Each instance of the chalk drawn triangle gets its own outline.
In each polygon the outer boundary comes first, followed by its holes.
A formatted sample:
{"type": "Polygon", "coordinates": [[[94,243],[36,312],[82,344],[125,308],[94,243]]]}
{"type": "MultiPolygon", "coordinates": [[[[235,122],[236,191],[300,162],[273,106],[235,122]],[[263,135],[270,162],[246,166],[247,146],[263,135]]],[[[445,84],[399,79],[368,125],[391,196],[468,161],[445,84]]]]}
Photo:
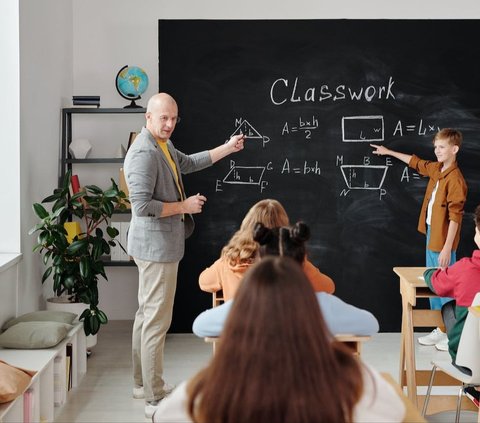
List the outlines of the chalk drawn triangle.
{"type": "Polygon", "coordinates": [[[259,139],[263,139],[263,138],[253,127],[247,120],[243,120],[232,135],[230,136],[238,135],[242,134],[245,135],[245,138],[259,139]]]}

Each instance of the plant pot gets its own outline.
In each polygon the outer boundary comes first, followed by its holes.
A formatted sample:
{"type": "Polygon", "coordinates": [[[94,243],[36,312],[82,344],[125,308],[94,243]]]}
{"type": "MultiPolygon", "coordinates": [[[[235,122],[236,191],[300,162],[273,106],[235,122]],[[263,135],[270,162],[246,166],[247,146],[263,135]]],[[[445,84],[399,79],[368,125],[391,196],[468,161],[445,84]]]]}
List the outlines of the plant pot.
{"type": "MultiPolygon", "coordinates": [[[[74,322],[78,322],[78,318],[87,307],[88,309],[88,305],[83,303],[75,303],[69,302],[66,297],[54,297],[46,300],[46,304],[47,310],[54,311],[65,311],[77,314],[77,318],[74,322]]],[[[97,344],[97,334],[93,335],[86,336],[86,341],[87,351],[89,350],[97,344]]]]}

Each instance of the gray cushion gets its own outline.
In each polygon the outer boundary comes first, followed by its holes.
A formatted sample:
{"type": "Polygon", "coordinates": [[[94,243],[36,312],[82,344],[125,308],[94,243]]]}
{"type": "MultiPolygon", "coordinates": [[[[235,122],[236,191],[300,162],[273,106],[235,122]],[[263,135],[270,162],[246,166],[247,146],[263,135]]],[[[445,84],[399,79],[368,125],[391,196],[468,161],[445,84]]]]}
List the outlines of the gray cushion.
{"type": "Polygon", "coordinates": [[[46,321],[33,321],[31,322],[21,322],[16,324],[8,329],[0,335],[0,347],[6,348],[23,349],[35,349],[48,348],[56,345],[64,339],[73,326],[65,323],[46,321]]]}
{"type": "Polygon", "coordinates": [[[55,311],[45,310],[43,311],[38,311],[27,313],[16,318],[11,319],[5,323],[2,329],[5,330],[20,322],[41,321],[50,321],[70,324],[74,321],[78,314],[64,311],[55,311]]]}

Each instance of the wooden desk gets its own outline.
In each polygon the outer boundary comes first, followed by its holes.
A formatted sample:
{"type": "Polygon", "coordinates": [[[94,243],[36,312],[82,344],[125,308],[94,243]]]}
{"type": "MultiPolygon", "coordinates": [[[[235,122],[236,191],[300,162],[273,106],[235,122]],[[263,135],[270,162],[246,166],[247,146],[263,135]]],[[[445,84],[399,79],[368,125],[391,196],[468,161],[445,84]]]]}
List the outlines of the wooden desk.
{"type": "MultiPolygon", "coordinates": [[[[396,267],[392,270],[400,277],[400,292],[402,296],[402,320],[400,354],[399,379],[402,388],[406,385],[408,398],[420,409],[423,404],[424,396],[420,396],[421,402],[417,401],[417,386],[428,386],[431,370],[416,370],[414,330],[417,327],[436,327],[444,325],[440,310],[414,310],[418,298],[425,298],[438,297],[428,287],[422,277],[426,267],[396,267]]],[[[429,411],[437,412],[455,409],[456,396],[452,395],[431,396],[429,411]]],[[[459,381],[442,372],[437,372],[435,379],[435,386],[459,386],[459,381]]],[[[467,402],[462,400],[462,408],[469,408],[467,402]]]]}
{"type": "MultiPolygon", "coordinates": [[[[350,349],[351,349],[353,354],[360,356],[362,344],[367,341],[372,337],[368,336],[364,336],[345,334],[340,334],[335,336],[335,342],[339,342],[343,343],[350,349]]],[[[216,344],[220,341],[220,337],[205,337],[204,341],[208,343],[212,343],[213,355],[216,351],[216,344]]]]}
{"type": "Polygon", "coordinates": [[[401,399],[404,404],[406,412],[404,417],[403,422],[408,423],[425,423],[427,422],[416,407],[410,400],[410,399],[406,397],[400,387],[389,373],[383,373],[382,371],[381,375],[387,382],[391,384],[401,399]]]}

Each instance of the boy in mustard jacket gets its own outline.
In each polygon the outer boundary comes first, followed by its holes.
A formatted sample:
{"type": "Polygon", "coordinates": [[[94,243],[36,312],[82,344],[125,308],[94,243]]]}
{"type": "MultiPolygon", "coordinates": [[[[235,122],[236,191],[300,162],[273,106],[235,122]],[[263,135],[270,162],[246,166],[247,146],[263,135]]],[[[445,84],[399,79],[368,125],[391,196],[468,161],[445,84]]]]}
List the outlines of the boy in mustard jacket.
{"type": "MultiPolygon", "coordinates": [[[[467,186],[464,178],[457,164],[456,157],[462,142],[462,134],[457,130],[446,128],[439,131],[433,138],[434,151],[437,158],[437,162],[423,160],[416,156],[397,152],[376,144],[370,144],[374,149],[373,154],[392,156],[402,161],[415,170],[422,176],[428,176],[429,179],[419,217],[418,230],[426,236],[426,266],[444,268],[456,262],[456,252],[459,242],[461,225],[467,193],[467,186]]],[[[438,327],[431,333],[418,339],[422,345],[435,345],[438,349],[447,351],[448,347],[448,336],[438,327]]],[[[441,309],[442,305],[451,300],[451,298],[436,298],[430,300],[431,309],[441,309]]]]}

